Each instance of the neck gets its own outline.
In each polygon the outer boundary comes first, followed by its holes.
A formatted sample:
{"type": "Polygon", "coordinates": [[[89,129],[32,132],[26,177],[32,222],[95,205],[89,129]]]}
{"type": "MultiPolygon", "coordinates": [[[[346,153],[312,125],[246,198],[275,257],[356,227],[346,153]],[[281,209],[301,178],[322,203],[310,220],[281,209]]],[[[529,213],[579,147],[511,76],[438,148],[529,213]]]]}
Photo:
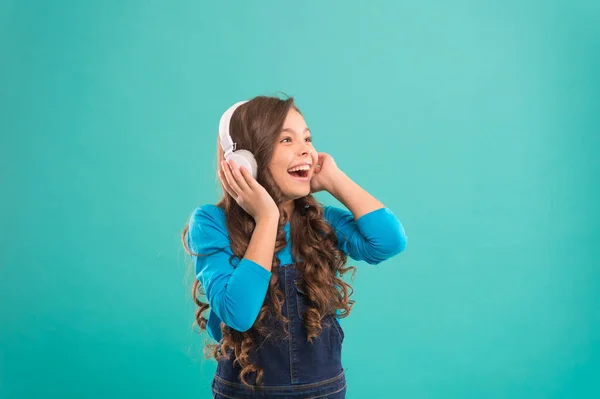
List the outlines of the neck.
{"type": "Polygon", "coordinates": [[[290,219],[292,215],[294,208],[294,200],[283,201],[283,208],[288,216],[287,217],[286,221],[287,223],[290,219]]]}

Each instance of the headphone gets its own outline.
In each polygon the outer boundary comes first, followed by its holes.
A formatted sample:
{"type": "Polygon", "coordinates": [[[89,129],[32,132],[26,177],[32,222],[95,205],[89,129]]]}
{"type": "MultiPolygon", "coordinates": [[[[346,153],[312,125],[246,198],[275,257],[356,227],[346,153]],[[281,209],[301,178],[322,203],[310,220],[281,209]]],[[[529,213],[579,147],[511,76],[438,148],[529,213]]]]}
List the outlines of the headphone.
{"type": "Polygon", "coordinates": [[[220,119],[219,128],[219,133],[220,143],[224,153],[225,161],[233,160],[238,167],[244,166],[256,180],[257,177],[257,163],[253,154],[249,151],[241,149],[236,151],[236,143],[233,142],[230,133],[230,123],[232,115],[237,108],[249,101],[242,101],[236,103],[226,110],[220,119]]]}

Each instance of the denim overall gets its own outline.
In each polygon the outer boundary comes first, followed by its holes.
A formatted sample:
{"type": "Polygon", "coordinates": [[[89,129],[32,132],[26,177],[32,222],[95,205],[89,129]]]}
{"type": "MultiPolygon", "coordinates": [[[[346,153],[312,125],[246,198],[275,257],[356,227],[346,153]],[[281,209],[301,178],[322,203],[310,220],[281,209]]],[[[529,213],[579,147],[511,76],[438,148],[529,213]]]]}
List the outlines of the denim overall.
{"type": "MultiPolygon", "coordinates": [[[[253,388],[243,386],[238,377],[241,369],[238,365],[233,366],[233,358],[220,360],[212,383],[213,399],[276,398],[344,399],[346,392],[346,381],[341,362],[341,351],[344,334],[335,315],[327,315],[321,320],[322,331],[318,337],[314,337],[311,344],[307,339],[307,332],[304,326],[303,315],[307,307],[308,298],[303,292],[301,275],[294,264],[278,267],[279,287],[286,298],[281,311],[290,320],[288,326],[291,337],[262,340],[254,338],[255,349],[251,356],[252,361],[264,369],[262,385],[255,385],[254,378],[249,378],[253,388]]],[[[281,324],[272,327],[281,330],[281,324]]]]}

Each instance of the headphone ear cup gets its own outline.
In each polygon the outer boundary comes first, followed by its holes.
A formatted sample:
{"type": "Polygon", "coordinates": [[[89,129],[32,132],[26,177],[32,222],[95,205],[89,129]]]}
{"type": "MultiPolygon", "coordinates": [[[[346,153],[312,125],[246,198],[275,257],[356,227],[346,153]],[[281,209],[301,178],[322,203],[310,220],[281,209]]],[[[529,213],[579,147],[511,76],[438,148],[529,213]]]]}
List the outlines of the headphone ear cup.
{"type": "Polygon", "coordinates": [[[228,158],[234,161],[239,167],[244,166],[256,180],[257,176],[257,163],[252,153],[246,150],[237,150],[232,153],[228,158]]]}

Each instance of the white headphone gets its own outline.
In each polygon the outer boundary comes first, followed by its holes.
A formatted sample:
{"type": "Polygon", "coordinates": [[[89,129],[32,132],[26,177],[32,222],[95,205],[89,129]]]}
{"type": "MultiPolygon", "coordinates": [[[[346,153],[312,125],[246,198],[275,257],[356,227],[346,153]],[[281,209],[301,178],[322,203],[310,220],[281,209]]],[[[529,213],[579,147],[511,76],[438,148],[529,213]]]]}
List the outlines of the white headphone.
{"type": "Polygon", "coordinates": [[[224,152],[225,160],[233,160],[238,167],[244,166],[256,180],[257,174],[257,163],[252,152],[245,150],[236,150],[236,143],[233,143],[230,133],[230,124],[231,118],[235,110],[241,105],[248,101],[242,101],[235,104],[225,111],[220,120],[219,129],[220,144],[224,152]]]}

